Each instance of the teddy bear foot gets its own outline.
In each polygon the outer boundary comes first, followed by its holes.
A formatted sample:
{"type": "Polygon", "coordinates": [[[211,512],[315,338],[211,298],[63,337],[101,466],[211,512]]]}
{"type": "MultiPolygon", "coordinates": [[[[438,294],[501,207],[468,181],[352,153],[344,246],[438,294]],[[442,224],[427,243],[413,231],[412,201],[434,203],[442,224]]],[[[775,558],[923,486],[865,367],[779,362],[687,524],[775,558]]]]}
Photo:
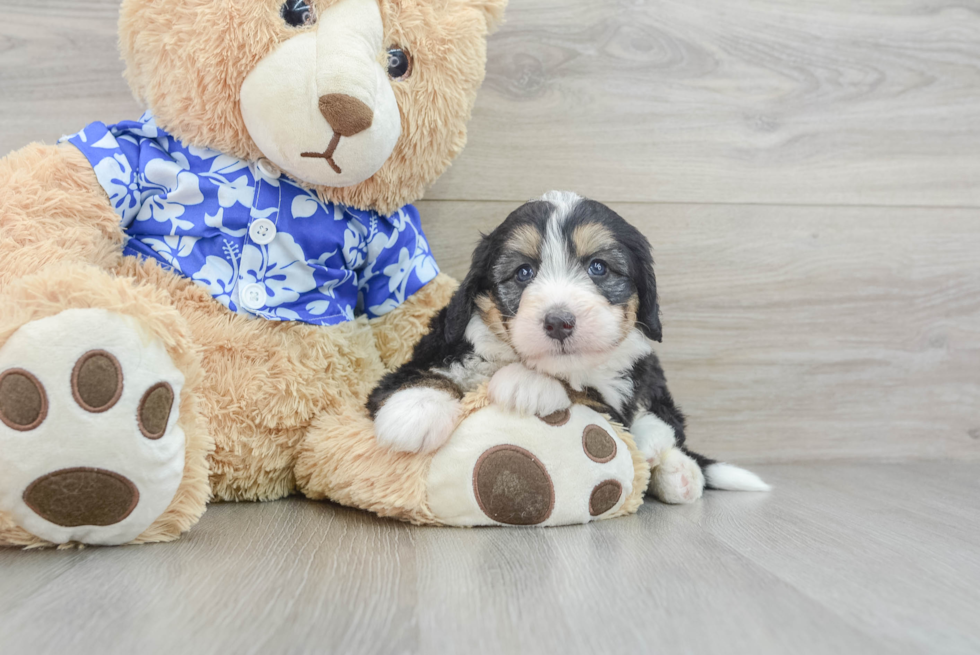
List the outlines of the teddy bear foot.
{"type": "Polygon", "coordinates": [[[428,508],[439,522],[448,525],[472,526],[483,525],[560,525],[582,523],[618,515],[634,494],[635,470],[631,450],[603,416],[584,406],[576,405],[545,417],[522,417],[492,404],[473,414],[461,423],[448,443],[433,456],[428,477],[428,508]]]}
{"type": "Polygon", "coordinates": [[[121,544],[134,540],[161,516],[173,500],[183,477],[186,438],[179,424],[179,398],[185,380],[160,342],[147,337],[134,319],[100,309],[71,309],[22,325],[0,349],[0,512],[30,534],[57,545],[72,542],[103,545],[121,544]]]}

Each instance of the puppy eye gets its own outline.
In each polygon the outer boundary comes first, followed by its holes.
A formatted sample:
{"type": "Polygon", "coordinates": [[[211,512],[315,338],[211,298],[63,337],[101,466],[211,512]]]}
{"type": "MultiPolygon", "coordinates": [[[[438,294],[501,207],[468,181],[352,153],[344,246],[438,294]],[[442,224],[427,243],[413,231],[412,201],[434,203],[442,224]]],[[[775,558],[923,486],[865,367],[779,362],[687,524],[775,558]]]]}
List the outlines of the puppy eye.
{"type": "Polygon", "coordinates": [[[406,79],[411,75],[412,69],[412,59],[409,53],[398,47],[394,47],[388,50],[387,67],[387,72],[390,78],[394,80],[401,80],[406,79]]]}
{"type": "Polygon", "coordinates": [[[524,283],[529,281],[535,276],[535,272],[532,266],[525,264],[518,269],[516,273],[516,279],[520,282],[524,283]]]}
{"type": "Polygon", "coordinates": [[[589,274],[596,277],[600,277],[605,275],[608,269],[606,264],[603,260],[599,259],[594,259],[590,264],[588,270],[589,274]]]}
{"type": "Polygon", "coordinates": [[[316,21],[316,17],[308,1],[309,0],[286,0],[281,8],[281,15],[284,21],[289,25],[293,27],[304,27],[313,25],[316,21]]]}

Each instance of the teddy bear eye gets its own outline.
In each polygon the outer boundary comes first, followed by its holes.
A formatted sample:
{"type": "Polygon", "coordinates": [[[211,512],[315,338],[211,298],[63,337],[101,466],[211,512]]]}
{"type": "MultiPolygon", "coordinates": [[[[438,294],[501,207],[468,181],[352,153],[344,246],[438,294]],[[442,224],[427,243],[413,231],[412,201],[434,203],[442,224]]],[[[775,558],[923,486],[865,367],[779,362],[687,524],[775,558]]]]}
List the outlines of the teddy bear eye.
{"type": "Polygon", "coordinates": [[[308,1],[309,0],[286,0],[282,6],[281,11],[281,15],[284,21],[289,25],[293,27],[304,27],[312,25],[316,22],[316,17],[308,1]]]}
{"type": "Polygon", "coordinates": [[[394,47],[388,50],[387,69],[388,75],[394,80],[401,80],[409,77],[412,71],[412,60],[408,52],[398,47],[394,47]]]}

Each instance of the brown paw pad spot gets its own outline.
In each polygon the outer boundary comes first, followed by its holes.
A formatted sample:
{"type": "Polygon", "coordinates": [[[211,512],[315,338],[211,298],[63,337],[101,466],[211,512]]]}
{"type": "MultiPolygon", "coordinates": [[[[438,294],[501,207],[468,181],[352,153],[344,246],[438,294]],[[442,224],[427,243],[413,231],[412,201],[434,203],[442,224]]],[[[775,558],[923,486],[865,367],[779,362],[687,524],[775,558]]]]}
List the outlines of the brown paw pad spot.
{"type": "Polygon", "coordinates": [[[114,356],[103,350],[93,350],[82,356],[76,363],[72,373],[71,382],[73,396],[78,405],[89,412],[96,413],[104,412],[114,406],[121,396],[123,389],[123,378],[121,366],[114,356]]]}
{"type": "Polygon", "coordinates": [[[128,517],[138,504],[139,498],[138,490],[130,480],[114,472],[92,468],[73,468],[53,472],[39,478],[30,484],[23,496],[26,505],[45,520],[63,527],[74,527],[86,525],[105,526],[116,524],[128,517]]]}
{"type": "Polygon", "coordinates": [[[490,518],[498,522],[513,525],[533,525],[541,523],[549,517],[554,507],[555,495],[553,482],[542,463],[529,451],[513,445],[500,445],[488,450],[479,458],[474,469],[473,482],[476,499],[482,511],[490,518]]]}
{"type": "Polygon", "coordinates": [[[0,419],[6,426],[19,431],[29,431],[39,426],[46,418],[48,407],[48,401],[44,388],[35,376],[23,369],[11,369],[0,374],[0,419]]]}
{"type": "Polygon", "coordinates": [[[562,410],[558,410],[546,416],[539,417],[542,421],[549,425],[558,427],[566,424],[570,420],[571,412],[568,408],[562,410]]]}
{"type": "Polygon", "coordinates": [[[174,399],[174,393],[171,385],[165,382],[160,382],[147,390],[140,402],[137,413],[138,424],[143,435],[147,438],[153,440],[161,438],[165,433],[174,399]]]}
{"type": "Polygon", "coordinates": [[[586,427],[583,433],[583,448],[587,456],[594,461],[600,463],[605,463],[611,461],[615,456],[617,452],[617,447],[615,439],[605,430],[597,425],[592,424],[586,427]]]}
{"type": "Polygon", "coordinates": [[[589,509],[592,516],[598,516],[606,512],[614,507],[622,496],[623,490],[622,484],[618,481],[614,480],[607,480],[598,484],[593,490],[590,497],[589,509]]]}

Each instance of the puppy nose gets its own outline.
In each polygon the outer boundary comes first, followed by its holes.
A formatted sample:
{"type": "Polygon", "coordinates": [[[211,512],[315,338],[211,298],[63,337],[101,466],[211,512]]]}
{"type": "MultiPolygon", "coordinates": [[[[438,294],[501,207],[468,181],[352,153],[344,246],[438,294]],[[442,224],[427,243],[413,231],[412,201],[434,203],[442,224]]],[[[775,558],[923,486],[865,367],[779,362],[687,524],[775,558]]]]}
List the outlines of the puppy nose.
{"type": "Polygon", "coordinates": [[[575,316],[569,312],[556,312],[547,314],[544,320],[544,328],[548,337],[562,341],[568,338],[573,332],[575,325],[575,316]]]}
{"type": "Polygon", "coordinates": [[[349,137],[364,131],[372,125],[374,111],[363,102],[349,95],[335,93],[321,96],[319,100],[319,109],[326,120],[335,132],[344,137],[349,137]]]}

